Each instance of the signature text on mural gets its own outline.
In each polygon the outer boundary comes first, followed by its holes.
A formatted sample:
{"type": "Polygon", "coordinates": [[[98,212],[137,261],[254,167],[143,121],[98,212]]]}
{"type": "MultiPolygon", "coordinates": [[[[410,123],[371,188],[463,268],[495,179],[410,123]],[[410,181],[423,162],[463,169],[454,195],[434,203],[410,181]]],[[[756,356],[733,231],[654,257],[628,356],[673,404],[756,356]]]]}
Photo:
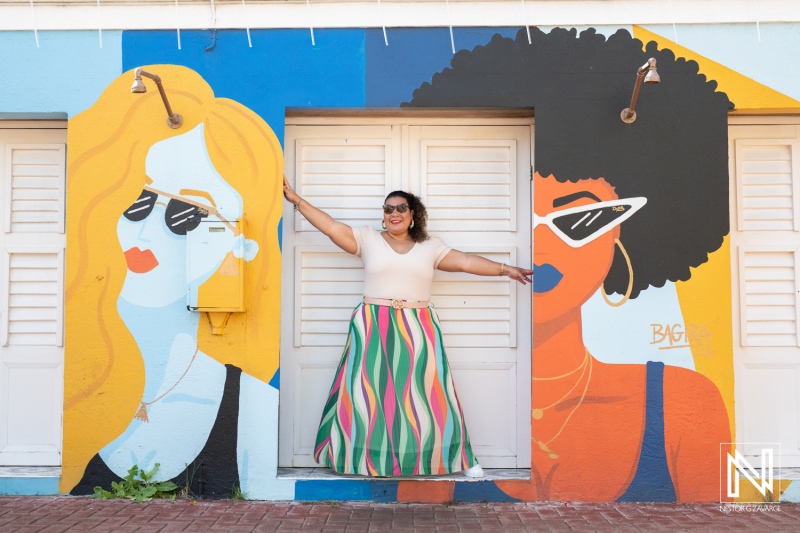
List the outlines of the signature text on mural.
{"type": "Polygon", "coordinates": [[[674,324],[650,324],[652,331],[652,340],[649,344],[656,345],[659,350],[664,350],[680,348],[691,348],[696,355],[708,356],[712,356],[713,352],[710,341],[711,335],[705,325],[701,325],[689,323],[683,324],[678,323],[674,324]]]}

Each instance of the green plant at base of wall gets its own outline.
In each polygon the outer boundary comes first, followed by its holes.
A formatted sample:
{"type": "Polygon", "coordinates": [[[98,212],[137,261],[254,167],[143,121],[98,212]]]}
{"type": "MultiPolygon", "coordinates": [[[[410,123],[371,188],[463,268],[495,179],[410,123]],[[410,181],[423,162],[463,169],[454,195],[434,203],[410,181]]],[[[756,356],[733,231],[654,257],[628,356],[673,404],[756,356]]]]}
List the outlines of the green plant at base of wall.
{"type": "Polygon", "coordinates": [[[186,474],[185,481],[184,485],[179,487],[179,492],[178,490],[177,496],[184,499],[195,498],[195,494],[193,492],[191,488],[193,483],[194,476],[199,468],[200,468],[200,464],[193,464],[191,469],[189,464],[185,464],[186,470],[185,469],[186,474]]]}
{"type": "Polygon", "coordinates": [[[247,494],[243,492],[238,484],[235,484],[232,489],[231,499],[235,501],[242,501],[247,500],[247,494]]]}
{"type": "Polygon", "coordinates": [[[126,498],[138,503],[149,501],[155,498],[166,498],[174,500],[176,496],[177,485],[170,481],[154,482],[153,478],[160,465],[156,463],[150,471],[140,470],[136,464],[131,467],[123,481],[119,482],[112,482],[112,491],[107,491],[97,485],[94,489],[94,493],[91,497],[105,500],[115,498],[126,498]]]}

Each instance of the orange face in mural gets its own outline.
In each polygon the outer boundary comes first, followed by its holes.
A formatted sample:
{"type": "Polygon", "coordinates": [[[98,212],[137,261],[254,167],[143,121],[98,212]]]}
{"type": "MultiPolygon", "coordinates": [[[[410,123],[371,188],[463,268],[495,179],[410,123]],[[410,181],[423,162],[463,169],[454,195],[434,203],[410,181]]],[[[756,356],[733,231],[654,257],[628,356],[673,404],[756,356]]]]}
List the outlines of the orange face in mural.
{"type": "MultiPolygon", "coordinates": [[[[591,220],[598,214],[591,211],[575,213],[564,227],[568,232],[577,223],[584,225],[589,222],[599,229],[589,236],[595,238],[590,242],[576,242],[557,227],[550,228],[559,221],[538,224],[534,230],[534,262],[538,279],[534,288],[533,323],[543,325],[575,311],[595,293],[603,282],[611,266],[615,245],[614,240],[619,237],[619,226],[602,228],[600,220],[591,220]]],[[[589,209],[599,203],[618,199],[613,188],[603,179],[589,179],[576,182],[559,183],[553,176],[544,178],[537,173],[534,179],[534,212],[538,220],[582,207],[589,209]]]]}

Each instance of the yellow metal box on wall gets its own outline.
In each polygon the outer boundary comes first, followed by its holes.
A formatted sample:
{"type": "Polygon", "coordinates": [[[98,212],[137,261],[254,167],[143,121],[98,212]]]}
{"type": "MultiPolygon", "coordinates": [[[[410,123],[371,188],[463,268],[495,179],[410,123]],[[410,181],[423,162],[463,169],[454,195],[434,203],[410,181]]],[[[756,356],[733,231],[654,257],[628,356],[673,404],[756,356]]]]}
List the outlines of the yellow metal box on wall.
{"type": "MultiPolygon", "coordinates": [[[[187,288],[187,308],[192,311],[207,312],[244,312],[244,259],[229,251],[217,270],[204,275],[196,270],[205,268],[208,263],[204,258],[215,255],[218,248],[226,245],[231,236],[229,229],[222,220],[202,220],[197,229],[187,233],[187,279],[199,281],[190,282],[187,288]]],[[[235,220],[236,235],[241,235],[243,223],[242,219],[235,220]]]]}

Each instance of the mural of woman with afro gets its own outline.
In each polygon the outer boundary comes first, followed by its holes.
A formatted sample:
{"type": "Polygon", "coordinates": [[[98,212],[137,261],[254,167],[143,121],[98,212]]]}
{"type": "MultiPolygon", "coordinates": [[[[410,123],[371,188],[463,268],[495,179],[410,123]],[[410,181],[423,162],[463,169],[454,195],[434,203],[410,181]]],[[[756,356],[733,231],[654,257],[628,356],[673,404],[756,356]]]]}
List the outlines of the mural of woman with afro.
{"type": "Polygon", "coordinates": [[[603,501],[717,501],[720,495],[720,445],[730,440],[729,418],[719,391],[712,381],[693,370],[660,364],[604,364],[584,346],[581,306],[598,290],[606,291],[607,301],[615,305],[673,281],[688,281],[692,268],[704,264],[729,232],[727,145],[727,113],[731,105],[725,93],[716,92],[716,84],[698,73],[698,66],[650,43],[645,47],[622,29],[607,39],[593,30],[581,32],[556,29],[547,34],[533,28],[531,45],[524,30],[513,40],[496,35],[488,45],[457,53],[450,66],[415,91],[410,106],[461,107],[518,107],[535,109],[534,248],[531,482],[497,482],[506,493],[523,499],[603,501]],[[634,124],[622,123],[619,112],[629,104],[635,69],[654,56],[663,82],[642,92],[634,124]]]}
{"type": "Polygon", "coordinates": [[[131,95],[132,72],[126,72],[111,83],[93,106],[69,122],[68,242],[67,246],[64,464],[61,491],[89,495],[97,485],[107,489],[133,466],[149,471],[158,465],[154,480],[170,480],[204,497],[230,497],[237,489],[253,498],[292,498],[294,492],[281,493],[276,483],[278,390],[270,383],[279,367],[280,259],[278,231],[282,210],[281,189],[283,161],[280,144],[270,127],[252,111],[234,101],[215,97],[210,86],[194,71],[181,66],[157,65],[145,69],[160,74],[173,108],[184,117],[181,129],[169,129],[158,91],[131,95]],[[187,310],[187,288],[194,287],[203,299],[237,273],[237,259],[244,263],[244,312],[232,313],[222,335],[213,334],[206,314],[187,310]],[[217,226],[208,235],[204,254],[187,262],[187,235],[204,230],[217,226]]]}

